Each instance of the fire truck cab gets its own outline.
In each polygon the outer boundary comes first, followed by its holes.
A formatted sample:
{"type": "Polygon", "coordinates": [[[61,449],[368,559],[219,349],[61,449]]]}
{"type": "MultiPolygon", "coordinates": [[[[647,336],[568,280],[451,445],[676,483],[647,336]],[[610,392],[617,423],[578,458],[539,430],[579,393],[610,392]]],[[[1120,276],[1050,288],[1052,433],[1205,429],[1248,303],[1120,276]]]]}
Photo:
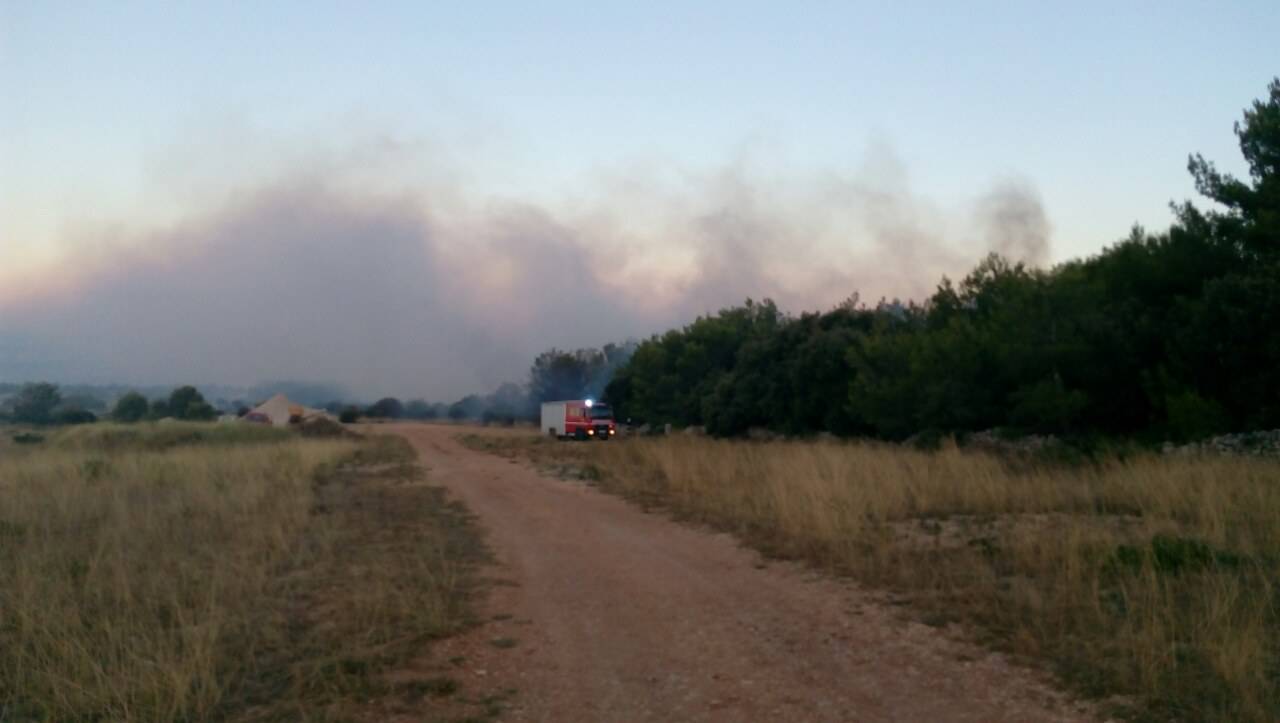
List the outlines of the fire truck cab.
{"type": "Polygon", "coordinates": [[[590,399],[547,402],[543,403],[541,409],[541,427],[548,435],[561,439],[573,439],[584,440],[597,439],[607,441],[618,433],[611,408],[607,405],[590,399]]]}

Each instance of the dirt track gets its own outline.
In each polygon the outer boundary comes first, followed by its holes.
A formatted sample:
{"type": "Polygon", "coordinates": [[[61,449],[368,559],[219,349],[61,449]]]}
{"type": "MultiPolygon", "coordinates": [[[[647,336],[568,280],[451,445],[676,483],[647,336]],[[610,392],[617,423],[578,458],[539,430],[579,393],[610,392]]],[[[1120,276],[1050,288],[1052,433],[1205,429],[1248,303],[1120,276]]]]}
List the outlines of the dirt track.
{"type": "Polygon", "coordinates": [[[1091,719],[1032,673],[984,651],[948,640],[928,626],[907,622],[872,594],[792,565],[765,561],[727,536],[687,527],[582,485],[543,477],[527,466],[464,448],[453,438],[459,430],[447,426],[401,425],[387,429],[405,435],[417,448],[433,482],[447,486],[479,516],[499,562],[492,575],[512,583],[493,587],[484,612],[500,619],[442,644],[442,653],[467,659],[461,673],[467,684],[516,689],[503,720],[564,721],[1059,721],[1091,719]],[[502,637],[515,640],[509,649],[491,644],[502,637]]]}

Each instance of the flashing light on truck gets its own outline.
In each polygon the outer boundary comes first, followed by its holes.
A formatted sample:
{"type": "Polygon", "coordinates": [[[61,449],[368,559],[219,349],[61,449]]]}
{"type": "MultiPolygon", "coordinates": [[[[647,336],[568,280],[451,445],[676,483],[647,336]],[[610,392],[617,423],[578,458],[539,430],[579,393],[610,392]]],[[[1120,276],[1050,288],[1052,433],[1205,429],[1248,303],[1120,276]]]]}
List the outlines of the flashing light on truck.
{"type": "Polygon", "coordinates": [[[543,402],[541,409],[541,428],[550,436],[560,439],[575,439],[582,440],[597,439],[606,441],[617,434],[617,429],[611,408],[606,404],[589,399],[543,402]]]}

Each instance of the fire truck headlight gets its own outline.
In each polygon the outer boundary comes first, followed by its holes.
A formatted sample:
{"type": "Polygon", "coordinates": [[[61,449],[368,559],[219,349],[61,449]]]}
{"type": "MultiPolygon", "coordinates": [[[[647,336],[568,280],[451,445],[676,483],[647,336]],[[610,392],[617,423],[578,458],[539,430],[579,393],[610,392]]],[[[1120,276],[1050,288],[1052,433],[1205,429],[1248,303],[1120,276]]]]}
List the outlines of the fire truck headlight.
{"type": "Polygon", "coordinates": [[[610,435],[615,435],[616,433],[616,429],[610,429],[609,432],[610,435]]]}
{"type": "Polygon", "coordinates": [[[591,429],[587,430],[587,432],[588,435],[593,435],[595,434],[594,430],[590,430],[591,429]]]}

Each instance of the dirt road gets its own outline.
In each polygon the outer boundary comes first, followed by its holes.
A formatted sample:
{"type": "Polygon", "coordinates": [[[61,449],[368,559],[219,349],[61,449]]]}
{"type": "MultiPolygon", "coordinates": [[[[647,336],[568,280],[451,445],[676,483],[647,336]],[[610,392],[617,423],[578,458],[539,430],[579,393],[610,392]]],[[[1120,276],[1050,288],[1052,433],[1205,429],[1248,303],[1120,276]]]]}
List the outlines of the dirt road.
{"type": "Polygon", "coordinates": [[[541,476],[528,466],[467,449],[455,441],[456,427],[402,424],[388,429],[405,436],[416,446],[433,482],[447,486],[479,516],[499,562],[492,574],[512,584],[494,586],[484,611],[495,620],[443,644],[442,654],[466,661],[460,670],[467,683],[514,689],[504,720],[561,721],[1070,721],[1090,718],[1030,672],[982,650],[947,640],[934,628],[907,622],[872,594],[792,565],[765,561],[729,537],[681,525],[583,485],[541,476]]]}

